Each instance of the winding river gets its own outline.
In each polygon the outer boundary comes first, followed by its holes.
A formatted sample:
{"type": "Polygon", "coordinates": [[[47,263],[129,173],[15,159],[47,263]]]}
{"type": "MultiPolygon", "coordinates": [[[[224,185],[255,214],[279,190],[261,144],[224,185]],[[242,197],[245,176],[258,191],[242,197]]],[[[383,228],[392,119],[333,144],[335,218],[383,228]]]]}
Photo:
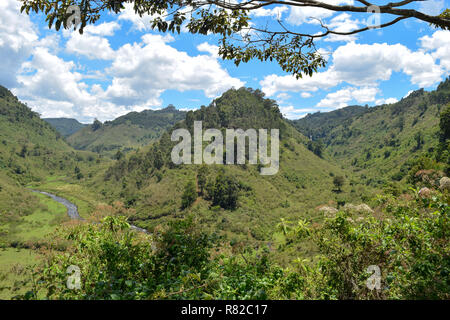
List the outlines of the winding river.
{"type": "MultiPolygon", "coordinates": [[[[67,213],[71,219],[84,221],[85,219],[82,218],[79,213],[76,205],[66,199],[47,192],[38,190],[31,190],[32,192],[39,193],[43,194],[64,205],[67,209],[67,213]]],[[[131,228],[137,231],[142,232],[149,234],[149,232],[145,229],[137,227],[138,226],[131,225],[131,228]]]]}

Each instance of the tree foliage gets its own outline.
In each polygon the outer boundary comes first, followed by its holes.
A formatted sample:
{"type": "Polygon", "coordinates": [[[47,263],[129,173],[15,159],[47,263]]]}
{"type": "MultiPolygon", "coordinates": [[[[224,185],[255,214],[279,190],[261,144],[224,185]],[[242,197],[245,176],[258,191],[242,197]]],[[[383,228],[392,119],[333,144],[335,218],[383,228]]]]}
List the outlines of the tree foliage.
{"type": "Polygon", "coordinates": [[[70,28],[73,11],[68,6],[77,5],[79,9],[80,34],[88,24],[96,23],[105,13],[112,12],[117,14],[125,9],[124,3],[132,2],[135,13],[141,16],[147,14],[152,16],[151,27],[161,32],[180,33],[183,26],[191,33],[204,35],[213,34],[219,35],[220,53],[221,58],[233,60],[236,65],[254,59],[262,61],[274,60],[286,71],[298,76],[310,75],[327,62],[315,47],[315,41],[330,35],[350,35],[376,28],[388,27],[402,20],[414,18],[444,29],[450,29],[450,22],[447,9],[441,15],[431,16],[404,6],[419,0],[411,0],[380,4],[377,7],[381,14],[392,19],[385,23],[342,32],[333,29],[319,20],[317,32],[305,33],[299,28],[289,29],[280,17],[269,24],[258,24],[252,16],[253,11],[263,8],[274,7],[274,5],[305,8],[321,8],[337,12],[369,14],[374,10],[372,4],[366,1],[358,1],[358,5],[340,5],[327,2],[305,0],[276,2],[272,1],[252,1],[236,2],[217,0],[168,0],[164,1],[142,0],[131,1],[123,0],[112,1],[108,0],[57,0],[53,1],[41,0],[22,0],[22,10],[28,14],[32,12],[43,12],[50,28],[54,25],[58,31],[61,27],[70,28]]]}

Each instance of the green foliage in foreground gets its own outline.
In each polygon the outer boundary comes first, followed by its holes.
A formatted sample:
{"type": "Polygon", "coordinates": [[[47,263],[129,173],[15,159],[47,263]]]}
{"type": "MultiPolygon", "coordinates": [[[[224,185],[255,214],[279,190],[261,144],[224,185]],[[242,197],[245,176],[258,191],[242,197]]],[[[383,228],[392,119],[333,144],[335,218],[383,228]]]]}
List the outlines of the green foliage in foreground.
{"type": "Polygon", "coordinates": [[[450,248],[449,244],[450,226],[450,214],[449,197],[435,192],[428,198],[421,198],[414,192],[415,197],[408,200],[395,199],[390,196],[379,196],[379,202],[383,210],[380,214],[357,216],[349,211],[341,211],[320,226],[311,226],[308,221],[301,220],[293,228],[285,220],[285,233],[289,243],[313,240],[320,253],[312,260],[297,258],[296,267],[282,268],[271,261],[269,250],[233,249],[221,243],[216,236],[205,234],[191,217],[173,222],[166,228],[151,235],[140,234],[131,230],[124,217],[106,216],[101,224],[85,224],[72,227],[64,231],[60,240],[70,242],[65,253],[50,254],[40,270],[36,270],[33,290],[18,298],[35,298],[38,292],[51,299],[303,299],[448,299],[450,291],[450,248]],[[81,267],[81,290],[69,290],[66,286],[67,277],[66,270],[71,264],[81,267]],[[381,289],[371,291],[365,286],[370,274],[366,272],[369,265],[377,265],[381,270],[381,289]]]}

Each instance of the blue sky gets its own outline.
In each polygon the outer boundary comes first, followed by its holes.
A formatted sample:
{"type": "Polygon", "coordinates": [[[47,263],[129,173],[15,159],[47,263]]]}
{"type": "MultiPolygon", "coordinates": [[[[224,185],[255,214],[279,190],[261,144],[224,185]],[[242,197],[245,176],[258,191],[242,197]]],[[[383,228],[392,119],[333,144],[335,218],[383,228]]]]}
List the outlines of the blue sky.
{"type": "MultiPolygon", "coordinates": [[[[58,32],[48,29],[42,15],[25,16],[19,13],[20,6],[16,0],[2,0],[0,4],[0,58],[3,62],[0,68],[0,84],[10,88],[19,98],[44,117],[72,117],[84,122],[91,122],[95,117],[105,122],[128,112],[162,108],[171,103],[180,109],[194,109],[207,104],[231,87],[247,86],[263,90],[267,97],[277,100],[283,114],[290,119],[299,118],[310,112],[327,111],[354,104],[373,105],[395,102],[417,88],[434,89],[450,72],[450,32],[434,29],[426,23],[415,20],[406,20],[388,28],[371,30],[354,36],[331,37],[317,41],[316,46],[327,56],[328,64],[312,77],[297,79],[285,72],[275,63],[253,61],[236,67],[233,62],[221,60],[217,55],[217,38],[213,36],[197,36],[184,32],[179,35],[160,34],[149,29],[150,17],[138,18],[129,7],[119,15],[107,15],[94,25],[86,28],[84,36],[68,30],[58,32]]],[[[310,16],[317,17],[335,30],[346,31],[366,25],[372,15],[335,13],[322,9],[276,6],[258,11],[251,16],[255,24],[274,23],[274,17],[280,17],[285,24],[295,30],[318,32],[321,28],[310,16]]],[[[449,6],[448,0],[427,0],[412,7],[429,14],[436,14],[449,6]]],[[[353,0],[326,0],[336,4],[353,4],[353,0]]],[[[382,17],[381,23],[387,22],[387,17],[382,17]]]]}

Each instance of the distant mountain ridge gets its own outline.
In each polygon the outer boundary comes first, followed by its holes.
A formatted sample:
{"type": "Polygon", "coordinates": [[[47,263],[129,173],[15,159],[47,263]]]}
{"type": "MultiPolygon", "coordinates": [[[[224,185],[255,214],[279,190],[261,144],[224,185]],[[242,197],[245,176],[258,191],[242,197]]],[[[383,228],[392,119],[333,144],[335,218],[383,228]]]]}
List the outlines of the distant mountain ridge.
{"type": "Polygon", "coordinates": [[[343,167],[357,172],[366,184],[378,187],[406,178],[411,168],[416,165],[423,155],[436,153],[438,142],[440,115],[450,103],[450,77],[439,84],[436,90],[429,92],[420,89],[413,92],[406,97],[395,103],[366,108],[353,106],[325,113],[313,114],[293,122],[296,128],[301,132],[314,140],[320,139],[324,142],[327,158],[343,167]]]}
{"type": "Polygon", "coordinates": [[[178,110],[174,106],[170,105],[162,110],[145,110],[141,112],[131,112],[114,120],[103,123],[96,121],[92,124],[85,127],[66,138],[70,145],[77,149],[91,151],[107,155],[112,156],[119,151],[126,152],[140,148],[159,138],[162,133],[179,121],[185,118],[186,112],[178,110]]]}
{"type": "Polygon", "coordinates": [[[329,132],[338,126],[349,124],[355,118],[367,112],[369,107],[356,106],[349,106],[328,112],[318,112],[306,115],[304,118],[292,121],[293,125],[303,134],[307,137],[314,140],[327,138],[329,132]]]}
{"type": "Polygon", "coordinates": [[[87,124],[83,124],[78,121],[78,120],[70,118],[44,118],[43,120],[47,122],[66,138],[80,130],[86,126],[87,126],[87,124]]]}

